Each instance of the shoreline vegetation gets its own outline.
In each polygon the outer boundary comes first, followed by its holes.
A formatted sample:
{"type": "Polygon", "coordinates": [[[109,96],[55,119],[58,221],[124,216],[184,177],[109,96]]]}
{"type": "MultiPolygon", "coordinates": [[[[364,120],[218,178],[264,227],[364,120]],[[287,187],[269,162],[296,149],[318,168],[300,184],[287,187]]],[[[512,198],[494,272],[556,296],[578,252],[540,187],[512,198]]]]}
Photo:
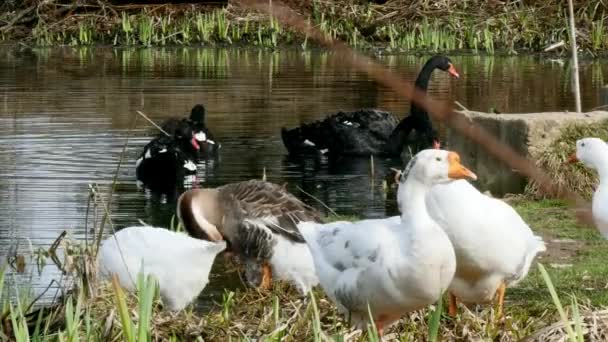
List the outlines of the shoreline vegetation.
{"type": "MultiPolygon", "coordinates": [[[[49,250],[28,255],[17,255],[0,269],[1,312],[0,339],[20,341],[144,341],[178,341],[182,340],[201,341],[253,340],[266,341],[379,341],[372,325],[367,331],[356,331],[348,327],[348,323],[325,296],[319,287],[305,298],[300,297],[294,288],[282,283],[275,283],[271,292],[239,287],[226,289],[202,310],[191,305],[179,313],[163,310],[156,283],[152,277],[145,278],[139,274],[136,294],[125,292],[116,281],[97,282],[94,256],[102,225],[98,220],[89,240],[75,241],[63,233],[49,250]],[[71,280],[54,306],[37,305],[27,286],[17,287],[9,281],[12,273],[19,272],[19,259],[40,263],[41,255],[51,259],[71,280]]],[[[607,244],[595,230],[579,226],[564,202],[553,200],[532,201],[522,196],[505,198],[549,245],[548,253],[541,256],[523,283],[508,290],[504,316],[497,320],[493,304],[460,308],[460,314],[454,319],[446,313],[447,295],[439,304],[409,314],[388,330],[385,339],[403,341],[475,340],[514,341],[583,341],[600,341],[608,339],[608,328],[604,323],[608,316],[608,294],[604,289],[608,271],[603,256],[607,244]],[[565,319],[574,322],[571,327],[564,324],[565,319]]],[[[99,193],[93,193],[91,213],[105,210],[106,204],[99,193]]],[[[173,220],[169,229],[184,232],[173,220]]],[[[225,272],[235,272],[234,265],[228,263],[225,272]]],[[[221,280],[212,274],[210,284],[221,280]]],[[[223,258],[217,258],[215,270],[223,258]]]]}
{"type": "MultiPolygon", "coordinates": [[[[119,227],[114,227],[109,210],[113,190],[106,194],[94,184],[90,191],[86,217],[88,238],[77,241],[64,232],[48,250],[32,251],[28,254],[8,255],[8,263],[0,267],[0,340],[37,341],[119,340],[131,342],[146,340],[163,341],[252,341],[379,341],[372,325],[365,331],[354,331],[319,287],[303,299],[290,285],[276,282],[271,291],[263,291],[233,284],[226,289],[222,282],[226,279],[218,272],[231,273],[238,272],[238,267],[221,256],[217,258],[207,287],[224,288],[223,293],[215,293],[210,298],[204,289],[203,311],[194,304],[179,312],[164,311],[154,278],[138,277],[136,294],[126,292],[115,282],[100,282],[96,274],[95,255],[100,240],[119,227]],[[25,272],[27,264],[33,270],[43,263],[52,263],[64,273],[65,282],[54,305],[48,306],[38,304],[27,284],[15,285],[11,276],[25,272]]],[[[518,286],[507,289],[504,316],[497,320],[493,303],[478,306],[460,307],[460,314],[454,319],[446,313],[447,295],[436,305],[406,315],[386,332],[385,340],[414,341],[492,340],[497,341],[604,341],[608,339],[608,293],[605,289],[608,272],[605,256],[608,241],[601,238],[595,228],[579,225],[575,214],[563,201],[536,197],[534,191],[526,194],[506,196],[503,200],[511,204],[536,233],[542,236],[549,249],[540,255],[526,278],[518,286]]],[[[552,147],[568,145],[592,128],[588,125],[573,125],[564,128],[552,147]]],[[[586,195],[596,176],[588,174],[583,186],[571,189],[586,195]]],[[[544,160],[543,165],[561,164],[559,152],[556,157],[544,160]]],[[[167,228],[184,233],[174,217],[167,228]]],[[[330,214],[329,220],[358,219],[330,214]]],[[[581,173],[577,167],[568,170],[568,177],[581,173]]]]}
{"type": "MultiPolygon", "coordinates": [[[[322,0],[300,1],[289,0],[284,2],[332,38],[339,39],[358,49],[383,49],[389,53],[412,52],[450,52],[465,51],[508,54],[543,52],[547,47],[559,45],[550,52],[567,55],[570,48],[569,39],[567,2],[558,0],[532,1],[495,0],[451,1],[446,0],[432,1],[390,0],[382,4],[360,0],[322,0]]],[[[35,47],[66,45],[78,46],[97,45],[130,46],[216,46],[243,45],[267,48],[296,45],[305,49],[315,45],[302,34],[281,26],[273,19],[264,14],[244,10],[235,0],[223,5],[206,5],[201,2],[172,4],[168,1],[150,1],[156,4],[147,4],[99,0],[70,1],[66,0],[7,0],[0,7],[0,41],[21,43],[35,47]]],[[[608,47],[608,37],[605,18],[608,13],[608,6],[601,1],[587,0],[575,0],[575,17],[579,53],[593,57],[604,56],[608,47]]]]}

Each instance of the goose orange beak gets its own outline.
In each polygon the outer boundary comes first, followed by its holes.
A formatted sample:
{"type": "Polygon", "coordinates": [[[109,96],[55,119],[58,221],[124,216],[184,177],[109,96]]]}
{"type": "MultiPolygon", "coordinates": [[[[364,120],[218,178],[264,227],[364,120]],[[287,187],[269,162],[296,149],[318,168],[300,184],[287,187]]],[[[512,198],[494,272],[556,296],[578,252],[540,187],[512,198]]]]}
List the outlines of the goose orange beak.
{"type": "Polygon", "coordinates": [[[448,160],[449,166],[448,173],[448,177],[452,179],[465,179],[467,178],[473,180],[477,180],[477,175],[467,168],[463,166],[460,162],[460,158],[458,154],[454,152],[448,152],[448,160]]]}
{"type": "Polygon", "coordinates": [[[569,157],[566,162],[568,164],[572,164],[578,162],[578,157],[577,159],[576,153],[572,153],[569,157]]]}
{"type": "Polygon", "coordinates": [[[457,79],[459,78],[459,73],[458,73],[453,65],[453,64],[450,63],[447,72],[451,75],[457,79]]]}

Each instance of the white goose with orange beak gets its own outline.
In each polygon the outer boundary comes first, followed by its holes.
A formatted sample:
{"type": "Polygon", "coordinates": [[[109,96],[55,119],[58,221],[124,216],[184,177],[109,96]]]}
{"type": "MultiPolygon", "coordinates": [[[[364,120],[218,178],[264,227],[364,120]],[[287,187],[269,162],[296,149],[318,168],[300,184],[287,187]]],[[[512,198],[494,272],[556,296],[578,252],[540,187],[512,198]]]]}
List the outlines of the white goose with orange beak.
{"type": "Polygon", "coordinates": [[[608,146],[604,140],[597,138],[589,137],[577,140],[576,145],[576,152],[571,155],[568,161],[570,163],[574,163],[578,161],[582,162],[584,165],[597,171],[600,182],[593,195],[592,204],[592,214],[595,225],[604,238],[608,239],[608,146]]]}
{"type": "Polygon", "coordinates": [[[399,181],[398,200],[402,215],[385,219],[370,219],[353,222],[342,221],[325,224],[306,222],[297,225],[310,248],[321,285],[328,296],[351,321],[356,327],[364,329],[369,322],[369,309],[380,334],[407,312],[423,308],[437,301],[452,280],[456,267],[456,260],[452,245],[447,235],[427,213],[425,202],[426,195],[433,185],[465,178],[476,179],[476,175],[460,164],[459,156],[455,153],[443,150],[429,149],[420,152],[409,162],[399,181]]]}
{"type": "Polygon", "coordinates": [[[449,308],[450,315],[455,316],[457,312],[457,299],[467,303],[480,303],[489,302],[496,296],[498,301],[497,318],[502,314],[506,286],[514,286],[526,276],[537,253],[547,250],[541,237],[535,235],[530,228],[513,208],[503,201],[483,194],[465,180],[459,180],[448,184],[438,184],[433,187],[426,198],[427,209],[430,215],[448,235],[455,251],[457,264],[455,276],[449,288],[450,295],[449,308]]]}

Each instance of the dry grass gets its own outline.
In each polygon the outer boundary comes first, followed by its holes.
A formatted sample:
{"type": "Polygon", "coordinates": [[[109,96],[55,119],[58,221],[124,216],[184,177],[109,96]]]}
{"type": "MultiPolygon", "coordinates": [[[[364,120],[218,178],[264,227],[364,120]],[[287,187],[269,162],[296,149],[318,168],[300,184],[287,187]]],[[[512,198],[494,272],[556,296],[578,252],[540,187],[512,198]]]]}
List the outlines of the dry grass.
{"type": "MultiPolygon", "coordinates": [[[[576,140],[585,137],[597,137],[608,141],[608,120],[603,122],[591,124],[577,123],[570,124],[564,127],[561,131],[558,138],[549,145],[548,148],[532,157],[536,161],[536,165],[543,169],[553,181],[557,189],[568,190],[579,194],[587,199],[591,198],[596,185],[598,184],[598,180],[596,172],[584,166],[580,163],[568,165],[565,163],[569,155],[575,151],[576,140]]],[[[525,193],[535,199],[540,199],[553,198],[561,194],[542,192],[537,183],[532,181],[526,186],[525,193]]]]}
{"type": "MultiPolygon", "coordinates": [[[[302,299],[287,285],[278,284],[272,293],[267,293],[251,290],[233,292],[229,301],[216,304],[209,313],[198,313],[189,309],[175,314],[162,310],[162,304],[156,300],[151,323],[153,340],[165,341],[174,338],[193,340],[199,337],[209,341],[248,340],[293,341],[314,340],[314,310],[310,298],[302,299]]],[[[481,340],[504,341],[563,341],[566,336],[564,327],[556,313],[546,312],[537,317],[525,316],[519,309],[507,310],[507,316],[497,321],[492,307],[488,305],[478,310],[461,307],[461,313],[455,320],[443,314],[439,335],[443,341],[477,341],[481,340]],[[559,322],[552,325],[546,322],[559,322]]],[[[367,333],[347,328],[347,323],[321,291],[315,291],[315,295],[322,335],[333,341],[347,340],[368,341],[367,333]]],[[[102,285],[97,297],[88,302],[94,319],[104,323],[107,338],[118,338],[122,332],[121,323],[113,300],[114,294],[110,285],[102,285]]],[[[427,310],[421,310],[407,315],[386,332],[386,340],[415,341],[428,340],[428,318],[434,307],[427,310]]],[[[590,308],[584,310],[585,335],[588,341],[603,341],[608,334],[607,311],[594,311],[590,308]]],[[[130,310],[135,316],[138,300],[131,295],[128,299],[130,310]]]]}

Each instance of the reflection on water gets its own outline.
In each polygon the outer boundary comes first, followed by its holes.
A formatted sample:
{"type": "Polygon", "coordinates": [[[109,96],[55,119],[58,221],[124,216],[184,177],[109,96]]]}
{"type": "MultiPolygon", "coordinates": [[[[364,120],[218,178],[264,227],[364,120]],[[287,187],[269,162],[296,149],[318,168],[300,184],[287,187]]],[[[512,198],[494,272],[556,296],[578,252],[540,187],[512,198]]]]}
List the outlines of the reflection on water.
{"type": "MultiPolygon", "coordinates": [[[[0,60],[0,178],[0,207],[5,214],[0,218],[0,253],[4,258],[18,241],[20,252],[49,246],[64,229],[78,239],[84,238],[89,184],[95,183],[105,190],[110,184],[135,111],[142,110],[157,122],[171,115],[186,115],[195,103],[204,103],[208,112],[208,125],[223,147],[219,159],[202,164],[198,176],[204,186],[215,186],[262,176],[264,168],[270,181],[288,184],[289,189],[314,206],[322,208],[316,198],[341,214],[368,217],[382,217],[396,213],[394,199],[382,190],[382,181],[389,167],[400,167],[402,161],[375,159],[374,179],[370,178],[370,161],[366,158],[345,158],[334,161],[288,159],[280,139],[280,128],[295,126],[340,110],[375,107],[391,111],[403,118],[410,105],[392,91],[379,86],[362,73],[345,68],[331,53],[316,51],[284,50],[272,52],[242,49],[79,49],[61,48],[20,53],[4,48],[0,60]]],[[[495,108],[503,112],[551,111],[573,108],[568,61],[553,61],[537,57],[450,56],[461,75],[461,80],[451,80],[445,73],[435,72],[428,91],[437,98],[459,101],[470,109],[484,111],[495,108]]],[[[137,189],[135,181],[135,158],[154,132],[140,117],[127,147],[126,159],[119,173],[116,195],[111,205],[113,223],[116,228],[137,224],[140,219],[151,225],[168,226],[174,211],[174,203],[157,198],[137,189]]],[[[590,62],[580,67],[584,110],[598,105],[598,90],[603,84],[603,72],[608,67],[600,62],[590,62]]],[[[410,79],[414,79],[428,56],[377,56],[377,60],[410,79]]],[[[41,277],[34,277],[35,292],[39,293],[54,278],[59,280],[56,268],[46,266],[41,277]]],[[[220,295],[226,278],[218,274],[204,297],[220,295]]],[[[26,282],[29,276],[16,274],[8,277],[9,281],[26,282]]],[[[103,214],[89,215],[89,226],[103,214]]],[[[43,298],[51,301],[53,292],[43,298]]]]}

